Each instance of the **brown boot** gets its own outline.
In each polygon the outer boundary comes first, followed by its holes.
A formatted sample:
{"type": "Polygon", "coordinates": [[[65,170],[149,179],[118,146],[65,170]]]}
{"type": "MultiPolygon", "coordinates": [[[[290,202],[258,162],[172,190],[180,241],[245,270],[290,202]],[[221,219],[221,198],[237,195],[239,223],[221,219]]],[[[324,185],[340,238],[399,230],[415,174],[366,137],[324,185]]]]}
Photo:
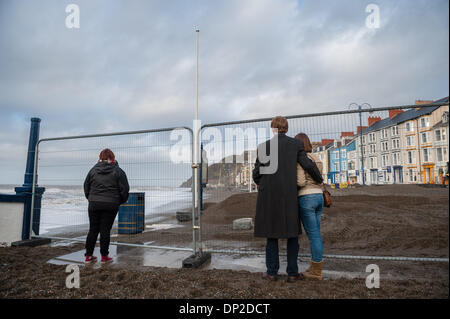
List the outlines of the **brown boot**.
{"type": "Polygon", "coordinates": [[[323,261],[316,263],[318,262],[311,261],[311,264],[309,268],[303,274],[306,278],[322,280],[322,271],[323,261]]]}

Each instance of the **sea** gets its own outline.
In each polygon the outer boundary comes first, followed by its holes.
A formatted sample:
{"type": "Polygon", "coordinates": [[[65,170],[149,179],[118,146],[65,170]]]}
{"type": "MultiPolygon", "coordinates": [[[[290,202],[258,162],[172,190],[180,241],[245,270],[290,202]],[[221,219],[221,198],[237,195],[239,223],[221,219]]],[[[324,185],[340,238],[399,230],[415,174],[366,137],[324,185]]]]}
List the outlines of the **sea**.
{"type": "MultiPolygon", "coordinates": [[[[45,186],[45,191],[42,198],[41,209],[40,227],[39,231],[41,235],[56,233],[63,234],[65,230],[70,231],[83,228],[89,224],[88,209],[88,202],[84,195],[83,189],[79,186],[56,185],[54,186],[45,186]]],[[[145,192],[145,219],[146,223],[156,223],[173,218],[177,211],[190,211],[192,199],[191,188],[177,187],[131,187],[130,192],[145,192]]],[[[0,185],[0,194],[15,194],[14,189],[15,185],[0,185]]]]}

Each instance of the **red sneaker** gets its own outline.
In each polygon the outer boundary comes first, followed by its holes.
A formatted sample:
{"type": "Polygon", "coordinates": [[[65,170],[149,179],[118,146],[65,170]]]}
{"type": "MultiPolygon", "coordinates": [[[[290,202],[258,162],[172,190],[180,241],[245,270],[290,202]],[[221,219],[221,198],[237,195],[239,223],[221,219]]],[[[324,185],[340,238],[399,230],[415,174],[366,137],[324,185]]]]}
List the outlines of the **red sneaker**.
{"type": "Polygon", "coordinates": [[[266,273],[263,273],[262,278],[268,280],[273,281],[277,281],[278,277],[277,279],[277,275],[273,276],[266,273]]]}
{"type": "Polygon", "coordinates": [[[90,255],[91,256],[86,256],[85,259],[85,264],[91,264],[96,262],[97,261],[97,257],[90,255]]]}
{"type": "Polygon", "coordinates": [[[102,264],[109,263],[113,261],[113,258],[111,258],[107,255],[108,256],[102,256],[101,261],[102,264]]]}

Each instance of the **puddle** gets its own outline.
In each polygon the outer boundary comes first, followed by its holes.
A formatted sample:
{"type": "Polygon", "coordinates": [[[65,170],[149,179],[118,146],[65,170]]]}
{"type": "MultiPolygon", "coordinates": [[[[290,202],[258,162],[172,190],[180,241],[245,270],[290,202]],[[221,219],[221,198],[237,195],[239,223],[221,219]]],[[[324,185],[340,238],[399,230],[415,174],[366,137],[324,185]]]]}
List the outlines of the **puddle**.
{"type": "Polygon", "coordinates": [[[146,230],[149,231],[164,230],[168,229],[175,228],[185,227],[183,225],[171,224],[151,224],[145,226],[145,227],[150,230],[146,230]]]}
{"type": "MultiPolygon", "coordinates": [[[[112,264],[118,265],[125,268],[132,266],[182,268],[182,261],[191,255],[192,251],[180,251],[138,247],[133,247],[117,245],[110,245],[110,255],[114,260],[112,264]]],[[[210,263],[204,265],[203,269],[218,269],[255,272],[263,272],[266,270],[265,263],[265,256],[250,256],[219,254],[213,254],[210,263]]],[[[84,250],[79,251],[64,255],[49,260],[48,263],[61,265],[72,264],[84,265],[84,250]]],[[[358,272],[351,272],[323,270],[324,279],[350,278],[364,278],[365,274],[358,272]]],[[[287,263],[286,257],[280,256],[280,266],[279,275],[285,275],[287,263]]],[[[306,261],[299,261],[299,272],[305,271],[310,263],[306,261]]],[[[95,247],[94,254],[100,260],[100,254],[99,247],[95,247]]],[[[89,266],[96,268],[101,267],[99,260],[96,264],[89,266]]],[[[148,245],[154,242],[151,241],[144,243],[148,245]]]]}

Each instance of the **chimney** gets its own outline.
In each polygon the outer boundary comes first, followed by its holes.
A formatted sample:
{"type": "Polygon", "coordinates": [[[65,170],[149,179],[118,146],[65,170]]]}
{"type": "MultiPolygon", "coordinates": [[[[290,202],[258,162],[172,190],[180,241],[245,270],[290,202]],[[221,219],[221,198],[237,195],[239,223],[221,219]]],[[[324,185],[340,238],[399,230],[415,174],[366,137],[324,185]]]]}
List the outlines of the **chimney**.
{"type": "Polygon", "coordinates": [[[352,132],[341,132],[341,134],[340,138],[342,139],[342,137],[350,137],[354,136],[354,133],[352,132]]]}
{"type": "Polygon", "coordinates": [[[360,127],[362,126],[357,126],[357,134],[359,134],[359,133],[367,128],[367,126],[364,126],[360,127]]]}
{"type": "Polygon", "coordinates": [[[321,141],[321,145],[324,146],[333,142],[335,141],[332,139],[322,139],[321,141]]]}
{"type": "Polygon", "coordinates": [[[368,121],[368,125],[371,126],[375,123],[381,120],[381,117],[375,117],[369,116],[368,121]]]}
{"type": "Polygon", "coordinates": [[[391,119],[395,116],[402,113],[403,111],[404,110],[397,109],[395,110],[389,110],[389,118],[391,119]]]}
{"type": "Polygon", "coordinates": [[[416,100],[415,103],[415,105],[417,105],[430,104],[434,102],[431,100],[416,100]]]}

